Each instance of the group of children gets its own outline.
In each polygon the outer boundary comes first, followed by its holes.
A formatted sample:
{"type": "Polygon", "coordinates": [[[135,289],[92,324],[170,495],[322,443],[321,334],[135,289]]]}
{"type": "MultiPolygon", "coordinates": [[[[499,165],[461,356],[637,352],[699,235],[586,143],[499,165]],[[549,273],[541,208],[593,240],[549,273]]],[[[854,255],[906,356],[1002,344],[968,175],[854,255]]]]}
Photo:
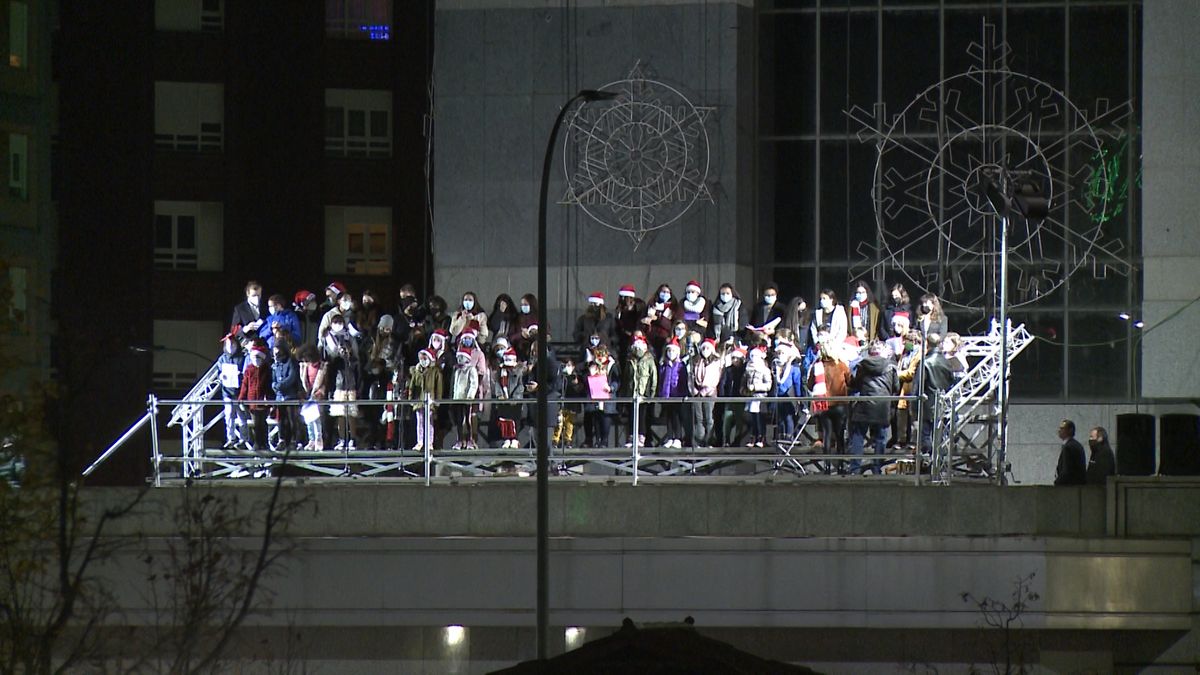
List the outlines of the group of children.
{"type": "MultiPolygon", "coordinates": [[[[328,285],[322,305],[314,293],[299,290],[290,300],[271,295],[263,312],[261,286],[247,283],[245,301],[236,306],[219,363],[228,447],[268,448],[266,419],[273,409],[283,447],[348,450],[360,448],[440,448],[453,429],[456,449],[474,449],[481,440],[481,417],[490,412],[485,442],[500,448],[520,448],[520,432],[532,424],[530,401],[544,385],[554,403],[553,444],[573,448],[581,420],[585,447],[609,447],[622,442],[667,447],[735,445],[766,446],[768,418],[774,418],[777,440],[793,441],[806,414],[816,415],[822,432],[819,443],[833,452],[841,450],[848,420],[852,453],[871,435],[879,453],[889,435],[894,444],[909,443],[911,422],[907,402],[861,403],[771,401],[783,397],[893,396],[910,392],[928,339],[954,345],[936,296],[923,296],[914,314],[904,287],[896,285],[881,308],[866,281],[851,285],[852,301],[843,306],[833,290],[823,289],[812,311],[802,297],[783,304],[773,283],[761,288],[761,299],[745,310],[732,284],[723,284],[711,302],[693,280],[680,298],[664,283],[644,302],[630,284],[622,287],[611,312],[602,293],[589,294],[587,309],[576,319],[572,342],[543,354],[549,376],[543,386],[536,377],[537,299],[528,293],[515,303],[506,293],[498,296],[487,313],[474,292],[465,292],[453,314],[439,295],[420,303],[412,286],[403,286],[395,307],[382,308],[368,289],[358,299],[337,282],[328,285]],[[637,431],[632,404],[608,399],[635,396],[660,400],[637,409],[637,431]],[[720,397],[747,397],[745,402],[715,401],[720,397]],[[648,433],[652,426],[664,428],[660,436],[648,433]]],[[[947,374],[962,370],[966,361],[943,358],[947,374]]],[[[930,378],[947,387],[953,374],[930,378]]],[[[937,354],[954,354],[942,345],[937,354]]]]}

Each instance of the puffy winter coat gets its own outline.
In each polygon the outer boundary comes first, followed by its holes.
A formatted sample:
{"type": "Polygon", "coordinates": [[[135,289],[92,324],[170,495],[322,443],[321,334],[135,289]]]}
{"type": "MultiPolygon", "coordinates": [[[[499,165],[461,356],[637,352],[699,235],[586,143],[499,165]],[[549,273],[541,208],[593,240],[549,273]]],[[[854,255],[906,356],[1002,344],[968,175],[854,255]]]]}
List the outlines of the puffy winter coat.
{"type": "Polygon", "coordinates": [[[468,400],[477,398],[479,391],[479,376],[477,370],[469,363],[455,368],[453,382],[452,398],[456,400],[468,400]]]}
{"type": "Polygon", "coordinates": [[[689,391],[691,396],[712,397],[717,395],[723,369],[721,359],[716,356],[710,359],[706,359],[701,355],[695,355],[689,365],[689,391]]]}
{"type": "Polygon", "coordinates": [[[275,393],[276,400],[296,400],[300,398],[300,388],[299,369],[297,362],[289,357],[282,361],[278,361],[272,364],[272,388],[275,393]]]}
{"type": "Polygon", "coordinates": [[[745,369],[743,389],[744,394],[757,397],[765,397],[772,389],[773,380],[771,371],[763,359],[757,358],[750,358],[745,369]]]}
{"type": "Polygon", "coordinates": [[[670,361],[664,360],[659,369],[659,397],[684,397],[687,392],[687,371],[683,360],[670,361]]]}
{"type": "Polygon", "coordinates": [[[655,397],[657,389],[658,372],[652,356],[647,352],[640,357],[631,357],[626,364],[626,374],[622,381],[628,385],[623,393],[627,396],[639,395],[645,397],[655,397]]]}
{"type": "MultiPolygon", "coordinates": [[[[851,389],[853,393],[864,396],[886,396],[899,394],[900,386],[897,370],[890,360],[882,356],[868,356],[860,361],[851,383],[851,389]]],[[[850,421],[876,425],[887,425],[890,414],[890,401],[856,401],[851,406],[850,421]]]]}

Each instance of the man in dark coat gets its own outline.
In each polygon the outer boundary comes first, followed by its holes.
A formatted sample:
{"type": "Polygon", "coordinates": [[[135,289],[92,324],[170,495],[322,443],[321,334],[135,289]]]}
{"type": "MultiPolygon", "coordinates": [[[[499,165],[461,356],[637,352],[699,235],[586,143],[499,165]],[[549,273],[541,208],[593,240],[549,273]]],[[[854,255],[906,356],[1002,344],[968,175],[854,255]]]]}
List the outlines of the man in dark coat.
{"type": "Polygon", "coordinates": [[[1105,485],[1108,476],[1115,475],[1116,471],[1116,465],[1114,453],[1109,443],[1108,434],[1104,427],[1093,427],[1089,433],[1089,445],[1091,452],[1090,458],[1086,469],[1086,483],[1090,485],[1105,485]]]}
{"type": "MultiPolygon", "coordinates": [[[[888,432],[891,401],[871,401],[854,402],[851,406],[849,452],[857,456],[862,455],[865,438],[869,432],[873,439],[877,473],[882,473],[888,432]]],[[[896,368],[892,361],[885,353],[886,348],[881,342],[875,342],[868,348],[868,356],[859,362],[851,383],[852,394],[863,396],[898,396],[900,385],[896,368]]],[[[850,464],[850,472],[857,473],[860,468],[860,461],[856,458],[850,464]]]]}
{"type": "Polygon", "coordinates": [[[1061,448],[1056,471],[1055,485],[1086,485],[1087,471],[1087,459],[1082,446],[1074,437],[1076,429],[1073,421],[1065,419],[1058,426],[1058,436],[1063,442],[1061,448]]]}
{"type": "Polygon", "coordinates": [[[925,397],[922,407],[921,434],[920,445],[923,452],[932,451],[932,434],[934,427],[935,401],[938,395],[949,389],[954,384],[954,372],[952,366],[940,349],[941,335],[929,332],[925,341],[925,358],[922,359],[921,368],[918,374],[919,381],[916,390],[925,397]]]}
{"type": "Polygon", "coordinates": [[[232,313],[230,328],[230,332],[234,334],[247,334],[253,337],[266,336],[260,334],[260,329],[266,322],[266,314],[262,307],[262,286],[255,281],[249,281],[245,287],[245,293],[246,299],[235,306],[232,313]]]}

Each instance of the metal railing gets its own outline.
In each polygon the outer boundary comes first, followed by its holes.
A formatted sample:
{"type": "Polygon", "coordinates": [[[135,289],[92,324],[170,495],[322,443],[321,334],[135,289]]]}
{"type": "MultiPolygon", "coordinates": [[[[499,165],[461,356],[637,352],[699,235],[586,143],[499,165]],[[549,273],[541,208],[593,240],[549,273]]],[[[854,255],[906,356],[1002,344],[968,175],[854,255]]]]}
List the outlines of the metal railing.
{"type": "MultiPolygon", "coordinates": [[[[212,398],[220,390],[197,386],[193,391],[209,391],[209,398],[160,399],[150,395],[146,414],[86,470],[89,474],[142,426],[150,425],[153,484],[158,486],[177,481],[265,476],[281,469],[313,479],[344,477],[390,477],[422,480],[426,483],[470,476],[528,476],[534,474],[534,399],[456,399],[323,401],[227,401],[212,398]],[[388,409],[394,416],[392,440],[355,448],[291,449],[284,458],[279,422],[264,412],[256,417],[244,408],[256,405],[274,411],[316,404],[323,422],[337,421],[336,407],[353,405],[377,419],[388,409]],[[236,409],[232,419],[251,420],[267,424],[267,430],[255,430],[252,421],[234,434],[245,442],[254,430],[267,443],[225,448],[214,431],[227,405],[236,409]],[[483,429],[495,440],[500,406],[519,406],[514,424],[520,447],[490,447],[483,429]],[[406,448],[407,428],[417,425],[416,411],[432,422],[437,442],[406,448]],[[477,429],[466,423],[476,443],[469,444],[459,437],[454,417],[470,408],[479,419],[477,429]],[[163,407],[171,409],[166,428],[181,427],[180,444],[162,440],[158,422],[163,407]]],[[[818,402],[844,407],[843,439],[849,436],[851,407],[854,403],[906,401],[919,406],[920,396],[780,397],[705,397],[651,398],[638,396],[604,399],[552,398],[550,424],[557,424],[564,409],[583,418],[583,408],[604,404],[616,442],[600,441],[587,448],[571,448],[564,438],[551,450],[552,476],[605,476],[607,480],[626,478],[635,486],[643,479],[717,474],[724,471],[802,475],[834,473],[845,463],[871,465],[879,472],[890,464],[898,477],[920,483],[928,463],[915,446],[881,455],[866,452],[871,442],[865,438],[862,455],[850,452],[844,439],[840,453],[813,441],[811,404],[818,402]],[[663,405],[677,405],[687,412],[693,403],[714,403],[713,428],[724,437],[726,431],[741,431],[726,447],[709,447],[700,442],[678,448],[664,447],[654,439],[661,439],[663,405]],[[757,403],[761,414],[775,417],[779,406],[793,405],[795,424],[793,433],[784,436],[775,418],[773,440],[758,448],[739,445],[750,429],[742,422],[749,405],[757,403]],[[647,421],[644,416],[658,406],[659,412],[647,421]],[[728,430],[723,416],[733,412],[728,430]]],[[[292,440],[307,440],[306,425],[300,421],[292,440]]]]}

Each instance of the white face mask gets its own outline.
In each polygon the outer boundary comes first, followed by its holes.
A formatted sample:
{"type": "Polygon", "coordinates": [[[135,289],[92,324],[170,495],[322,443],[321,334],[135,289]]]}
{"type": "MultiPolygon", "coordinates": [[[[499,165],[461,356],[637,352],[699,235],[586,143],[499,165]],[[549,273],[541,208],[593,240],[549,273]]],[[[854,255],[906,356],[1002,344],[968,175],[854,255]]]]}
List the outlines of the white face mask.
{"type": "Polygon", "coordinates": [[[833,309],[834,303],[832,299],[828,298],[823,298],[820,302],[822,307],[825,311],[829,311],[833,309]]]}
{"type": "Polygon", "coordinates": [[[668,347],[666,350],[666,355],[669,361],[674,361],[679,358],[680,352],[678,348],[674,347],[668,347]]]}
{"type": "Polygon", "coordinates": [[[258,306],[260,301],[260,295],[248,295],[247,300],[250,304],[254,306],[258,306]]]}
{"type": "Polygon", "coordinates": [[[464,366],[468,364],[470,360],[469,355],[465,354],[457,354],[457,362],[460,366],[464,366]]]}
{"type": "Polygon", "coordinates": [[[419,358],[419,365],[424,368],[427,368],[431,366],[433,362],[428,356],[423,356],[419,358]]]}
{"type": "Polygon", "coordinates": [[[671,297],[671,293],[668,291],[661,291],[658,296],[660,302],[665,303],[670,301],[671,297]]]}
{"type": "Polygon", "coordinates": [[[597,337],[593,337],[589,339],[590,345],[594,347],[599,345],[601,340],[597,337]]]}
{"type": "Polygon", "coordinates": [[[773,305],[776,301],[777,295],[764,295],[763,298],[765,304],[769,305],[773,305]]]}
{"type": "Polygon", "coordinates": [[[687,299],[694,302],[699,296],[699,292],[695,291],[688,291],[686,294],[687,299]]]}
{"type": "Polygon", "coordinates": [[[720,293],[720,299],[723,303],[727,303],[731,302],[733,297],[731,293],[720,293]]]}
{"type": "Polygon", "coordinates": [[[686,335],[686,331],[687,332],[685,328],[679,328],[674,331],[675,336],[681,338],[685,335],[686,335]]]}
{"type": "Polygon", "coordinates": [[[526,304],[521,304],[520,309],[521,313],[525,314],[529,314],[531,310],[530,306],[526,304]]]}
{"type": "Polygon", "coordinates": [[[351,310],[352,306],[352,302],[350,301],[345,301],[341,303],[340,302],[340,307],[345,311],[351,310]]]}
{"type": "Polygon", "coordinates": [[[859,292],[855,294],[855,298],[858,302],[862,303],[867,301],[867,293],[863,292],[859,292]]]}
{"type": "Polygon", "coordinates": [[[805,302],[800,302],[797,308],[797,312],[802,312],[806,310],[807,306],[805,302]]]}
{"type": "Polygon", "coordinates": [[[469,298],[462,299],[462,305],[463,309],[469,311],[473,309],[474,305],[474,300],[469,298]]]}

